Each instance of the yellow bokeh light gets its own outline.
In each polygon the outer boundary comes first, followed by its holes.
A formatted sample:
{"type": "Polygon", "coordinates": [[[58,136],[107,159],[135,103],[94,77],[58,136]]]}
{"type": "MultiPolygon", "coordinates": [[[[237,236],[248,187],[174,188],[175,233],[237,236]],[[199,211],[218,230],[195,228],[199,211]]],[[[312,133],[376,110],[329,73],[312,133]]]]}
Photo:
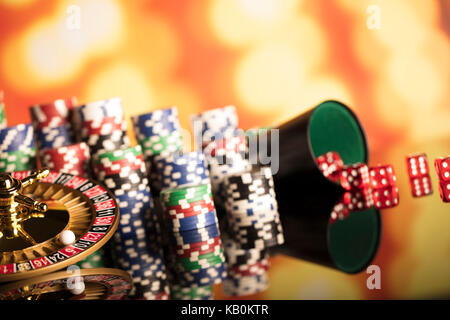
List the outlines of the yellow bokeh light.
{"type": "Polygon", "coordinates": [[[3,71],[12,84],[19,88],[26,89],[30,91],[37,91],[54,86],[60,86],[74,79],[81,71],[89,58],[93,58],[95,54],[104,54],[113,49],[120,43],[123,28],[121,19],[120,10],[117,3],[113,1],[100,0],[95,2],[85,0],[76,3],[80,8],[80,29],[69,29],[67,20],[74,18],[66,10],[69,4],[61,4],[53,13],[31,24],[23,31],[20,40],[13,38],[8,40],[2,59],[3,71]]]}
{"type": "MultiPolygon", "coordinates": [[[[64,39],[69,47],[75,41],[77,36],[85,54],[89,55],[102,54],[113,51],[123,40],[126,33],[124,19],[119,2],[114,0],[80,0],[72,4],[78,6],[80,20],[79,29],[71,30],[67,27],[63,29],[65,35],[64,39]]],[[[64,23],[67,24],[71,15],[75,15],[77,13],[68,11],[70,3],[61,3],[58,12],[64,13],[64,23]]]]}
{"type": "Polygon", "coordinates": [[[93,101],[115,97],[121,97],[124,110],[127,116],[131,115],[129,110],[133,110],[133,114],[143,113],[155,108],[156,100],[151,83],[146,77],[139,67],[127,62],[120,62],[113,65],[106,67],[98,74],[94,75],[87,86],[84,95],[80,98],[85,101],[93,101]]]}
{"type": "Polygon", "coordinates": [[[4,5],[10,7],[17,8],[21,8],[27,6],[37,1],[35,0],[0,0],[0,5],[4,5]]]}
{"type": "Polygon", "coordinates": [[[211,3],[209,15],[209,20],[213,30],[219,39],[229,45],[236,46],[245,46],[253,42],[261,40],[269,37],[273,34],[284,24],[288,23],[296,14],[300,1],[296,0],[287,0],[283,1],[273,0],[215,0],[211,3]]]}
{"type": "Polygon", "coordinates": [[[66,47],[62,41],[65,37],[60,37],[59,29],[61,26],[52,21],[46,21],[35,25],[26,37],[26,51],[25,58],[29,69],[36,79],[50,85],[57,83],[61,84],[63,82],[72,79],[81,68],[83,61],[80,55],[80,51],[66,47]]]}
{"type": "Polygon", "coordinates": [[[245,56],[237,67],[237,71],[235,81],[235,85],[238,95],[244,104],[250,107],[253,111],[272,114],[275,108],[280,107],[282,108],[292,104],[292,103],[298,95],[298,91],[304,82],[305,72],[305,67],[296,51],[286,45],[270,44],[255,49],[251,51],[245,56]]]}
{"type": "Polygon", "coordinates": [[[416,110],[410,110],[413,112],[422,110],[424,112],[433,112],[442,100],[446,92],[445,74],[449,70],[440,70],[439,66],[435,65],[428,59],[422,55],[418,55],[412,52],[408,55],[395,55],[388,61],[385,79],[402,98],[407,103],[416,110]]]}

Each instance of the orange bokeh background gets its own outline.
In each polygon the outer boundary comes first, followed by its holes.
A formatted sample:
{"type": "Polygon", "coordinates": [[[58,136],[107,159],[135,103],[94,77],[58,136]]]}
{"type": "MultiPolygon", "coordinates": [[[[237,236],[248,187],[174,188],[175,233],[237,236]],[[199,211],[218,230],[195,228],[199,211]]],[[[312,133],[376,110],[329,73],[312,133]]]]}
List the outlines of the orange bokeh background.
{"type": "MultiPolygon", "coordinates": [[[[384,227],[380,249],[373,263],[380,266],[382,274],[382,290],[368,290],[366,286],[367,273],[348,275],[309,263],[285,257],[273,257],[270,273],[271,286],[265,293],[249,297],[261,299],[390,299],[448,297],[450,293],[450,214],[449,205],[440,201],[434,168],[431,173],[434,195],[413,200],[409,190],[404,158],[407,153],[426,152],[430,160],[450,153],[450,2],[419,0],[333,0],[266,0],[152,1],[74,0],[68,1],[0,0],[0,88],[5,94],[6,115],[9,125],[30,121],[28,106],[75,95],[80,103],[118,96],[122,97],[125,111],[128,116],[171,105],[178,106],[182,126],[190,130],[189,115],[202,110],[232,104],[237,106],[241,128],[278,124],[326,99],[337,99],[351,106],[361,120],[369,140],[371,163],[392,163],[396,169],[400,190],[400,206],[382,212],[384,227]],[[379,18],[376,29],[370,23],[379,18]]],[[[217,289],[217,298],[223,297],[217,289]]]]}

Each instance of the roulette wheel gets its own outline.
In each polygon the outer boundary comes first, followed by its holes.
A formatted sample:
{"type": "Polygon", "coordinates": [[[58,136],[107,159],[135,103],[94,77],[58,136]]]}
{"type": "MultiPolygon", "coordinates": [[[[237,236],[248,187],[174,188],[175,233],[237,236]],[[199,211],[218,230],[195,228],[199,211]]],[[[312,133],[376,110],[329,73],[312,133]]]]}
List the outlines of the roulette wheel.
{"type": "Polygon", "coordinates": [[[85,284],[85,290],[78,294],[90,299],[112,297],[117,298],[126,296],[126,292],[131,289],[130,279],[126,272],[117,269],[97,268],[81,270],[75,264],[100,248],[109,240],[117,227],[119,213],[114,198],[109,191],[92,180],[64,173],[52,172],[46,169],[35,171],[21,171],[10,174],[4,173],[0,175],[0,278],[2,299],[16,298],[37,299],[46,296],[63,299],[71,298],[70,287],[64,286],[70,278],[83,279],[85,284]]]}

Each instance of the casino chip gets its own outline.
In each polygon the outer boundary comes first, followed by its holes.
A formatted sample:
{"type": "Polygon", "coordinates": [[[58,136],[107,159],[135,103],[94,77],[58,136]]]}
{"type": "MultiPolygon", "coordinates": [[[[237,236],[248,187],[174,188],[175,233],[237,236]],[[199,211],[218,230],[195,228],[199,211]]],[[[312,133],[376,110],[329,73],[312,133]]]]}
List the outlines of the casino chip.
{"type": "Polygon", "coordinates": [[[32,122],[34,129],[37,145],[39,152],[50,147],[50,149],[71,145],[74,141],[73,130],[71,122],[71,111],[76,102],[76,98],[70,99],[59,99],[49,103],[31,106],[30,111],[32,122]]]}
{"type": "Polygon", "coordinates": [[[226,106],[226,107],[208,110],[191,116],[191,123],[195,133],[200,131],[197,129],[201,129],[201,140],[205,145],[213,141],[228,138],[236,135],[238,128],[238,119],[235,106],[226,106]]]}
{"type": "Polygon", "coordinates": [[[41,162],[44,167],[47,167],[53,171],[58,171],[71,174],[78,176],[89,177],[90,173],[90,158],[89,147],[84,142],[62,147],[47,149],[40,151],[41,157],[41,162]]]}
{"type": "Polygon", "coordinates": [[[130,146],[130,141],[127,135],[127,124],[124,117],[121,98],[111,98],[113,99],[102,100],[88,103],[74,109],[74,116],[77,128],[79,127],[77,138],[78,142],[85,142],[89,146],[91,154],[95,154],[102,150],[111,151],[130,146]]]}
{"type": "Polygon", "coordinates": [[[172,300],[213,300],[213,293],[212,286],[194,287],[185,287],[178,285],[170,285],[171,297],[172,300]]]}
{"type": "Polygon", "coordinates": [[[0,172],[10,172],[34,169],[36,166],[36,152],[33,135],[33,128],[31,124],[19,124],[19,125],[7,127],[1,130],[0,131],[0,172]]]}
{"type": "Polygon", "coordinates": [[[5,114],[5,106],[3,101],[4,97],[3,91],[0,90],[0,130],[6,128],[7,126],[7,120],[5,114]]]}

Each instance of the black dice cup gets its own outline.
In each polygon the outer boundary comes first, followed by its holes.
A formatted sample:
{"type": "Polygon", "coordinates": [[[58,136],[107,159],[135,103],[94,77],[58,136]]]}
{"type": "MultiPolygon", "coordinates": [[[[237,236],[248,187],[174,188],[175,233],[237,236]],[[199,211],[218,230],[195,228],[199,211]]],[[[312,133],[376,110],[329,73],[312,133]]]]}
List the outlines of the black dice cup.
{"type": "Polygon", "coordinates": [[[355,114],[345,105],[337,101],[325,101],[306,112],[279,126],[278,130],[279,140],[267,138],[269,150],[274,150],[271,144],[279,142],[279,169],[274,175],[275,190],[285,237],[285,244],[274,250],[273,253],[281,253],[327,266],[349,273],[356,273],[365,269],[376,255],[381,235],[381,216],[375,208],[357,212],[352,212],[348,218],[330,223],[330,215],[335,204],[345,191],[340,185],[327,179],[318,168],[315,158],[329,151],[335,151],[339,153],[345,164],[368,162],[368,149],[365,134],[355,114]]]}

